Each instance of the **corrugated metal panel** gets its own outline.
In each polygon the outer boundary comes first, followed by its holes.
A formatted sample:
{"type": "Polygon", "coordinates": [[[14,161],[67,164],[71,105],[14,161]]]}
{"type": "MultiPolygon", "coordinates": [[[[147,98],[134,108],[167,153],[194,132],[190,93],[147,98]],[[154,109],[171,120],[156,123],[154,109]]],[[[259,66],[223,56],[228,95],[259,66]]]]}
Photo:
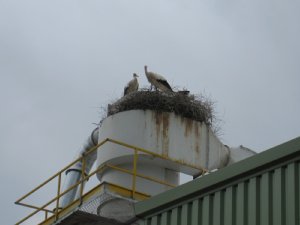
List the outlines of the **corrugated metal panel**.
{"type": "Polygon", "coordinates": [[[157,212],[152,211],[152,215],[146,215],[142,225],[284,225],[300,225],[300,197],[299,193],[300,185],[300,166],[298,155],[294,160],[290,160],[285,163],[278,161],[276,166],[247,177],[236,181],[212,191],[207,190],[193,197],[186,198],[174,206],[170,206],[157,212]]]}
{"type": "Polygon", "coordinates": [[[284,224],[295,225],[299,224],[299,201],[299,190],[300,186],[299,181],[300,167],[299,162],[293,162],[278,168],[259,175],[213,193],[190,201],[181,205],[146,218],[144,225],[197,225],[257,225],[280,225],[284,224]]]}

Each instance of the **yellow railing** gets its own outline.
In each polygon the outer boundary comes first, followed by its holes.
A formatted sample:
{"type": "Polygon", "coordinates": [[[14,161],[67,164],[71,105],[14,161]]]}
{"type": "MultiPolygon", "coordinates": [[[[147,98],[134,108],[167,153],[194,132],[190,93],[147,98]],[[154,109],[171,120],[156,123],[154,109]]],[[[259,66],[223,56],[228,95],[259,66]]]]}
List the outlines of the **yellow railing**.
{"type": "MultiPolygon", "coordinates": [[[[15,224],[17,225],[21,224],[38,213],[43,212],[45,213],[45,220],[49,219],[49,213],[51,216],[55,216],[55,220],[59,219],[59,213],[62,209],[59,208],[60,198],[74,188],[80,186],[80,194],[79,198],[81,204],[84,193],[84,183],[91,177],[107,168],[113,169],[125,173],[132,175],[132,180],[131,197],[135,200],[136,188],[136,177],[138,177],[154,182],[165,185],[171,187],[175,187],[174,185],[158,179],[138,173],[137,170],[138,157],[139,153],[142,153],[166,160],[178,163],[185,166],[191,167],[198,170],[202,173],[208,172],[207,170],[201,167],[196,167],[192,166],[180,161],[174,160],[168,157],[149,151],[148,150],[131,145],[112,139],[108,138],[93,147],[83,155],[66,166],[58,172],[52,176],[44,182],[22,197],[15,202],[15,204],[27,207],[35,210],[27,216],[15,224]],[[108,142],[123,146],[134,151],[133,162],[133,169],[131,170],[126,169],[107,163],[101,167],[98,168],[92,172],[88,175],[85,174],[85,165],[86,156],[92,153],[98,149],[107,142],[108,142]],[[42,206],[38,206],[32,205],[22,202],[23,201],[34,193],[41,189],[43,187],[56,178],[57,178],[57,195],[52,199],[42,206]],[[79,161],[82,161],[81,179],[75,184],[70,187],[66,190],[62,192],[61,191],[62,174],[79,161]],[[55,203],[55,208],[52,210],[46,208],[55,203]]],[[[68,208],[72,203],[70,203],[70,204],[64,208],[68,208]]],[[[77,198],[73,201],[79,200],[77,198]]]]}

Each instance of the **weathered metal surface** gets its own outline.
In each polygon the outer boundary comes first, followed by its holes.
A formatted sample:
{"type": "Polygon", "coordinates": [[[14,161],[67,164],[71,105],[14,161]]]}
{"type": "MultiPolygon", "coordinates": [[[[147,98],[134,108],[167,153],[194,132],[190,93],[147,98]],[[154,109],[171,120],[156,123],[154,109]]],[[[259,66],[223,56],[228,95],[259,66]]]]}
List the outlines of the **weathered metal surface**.
{"type": "MultiPolygon", "coordinates": [[[[141,147],[162,155],[168,156],[179,161],[182,161],[189,165],[207,167],[210,169],[220,168],[226,165],[228,150],[205,124],[175,115],[174,113],[164,113],[147,110],[132,110],[115,114],[107,118],[103,121],[101,130],[99,132],[99,140],[103,140],[106,138],[110,138],[122,141],[137,146],[141,147]]],[[[105,147],[107,152],[105,154],[105,149],[99,152],[98,160],[98,164],[119,156],[132,155],[132,152],[122,147],[109,144],[105,147]]]]}
{"type": "Polygon", "coordinates": [[[220,170],[216,172],[202,177],[145,201],[136,204],[136,211],[139,216],[144,219],[140,224],[143,225],[165,225],[169,224],[176,225],[241,225],[300,225],[300,137],[289,142],[220,170]]]}
{"type": "MultiPolygon", "coordinates": [[[[175,115],[174,113],[158,112],[147,110],[132,110],[115,114],[107,118],[103,121],[99,135],[99,141],[108,138],[114,139],[140,147],[173,160],[172,162],[157,158],[147,156],[140,152],[139,159],[138,170],[149,175],[151,174],[159,177],[163,176],[170,180],[168,174],[176,180],[172,181],[178,182],[175,171],[182,172],[191,175],[199,174],[199,170],[204,167],[211,169],[224,167],[228,159],[228,150],[205,124],[175,115]],[[168,173],[157,170],[167,169],[168,173]],[[171,174],[170,169],[174,174],[171,174]]],[[[118,165],[124,165],[125,168],[129,169],[128,164],[132,163],[132,159],[133,151],[122,146],[118,146],[112,143],[109,143],[102,147],[98,154],[98,166],[107,163],[118,165]]],[[[99,174],[99,178],[103,180],[115,183],[125,184],[132,178],[119,175],[115,172],[104,171],[103,173],[99,174]]],[[[148,184],[140,186],[143,188],[156,189],[148,184]]],[[[160,191],[154,191],[150,194],[156,194],[165,190],[164,186],[160,191]]]]}
{"type": "Polygon", "coordinates": [[[252,150],[241,145],[238,147],[230,147],[229,150],[229,158],[228,165],[235,163],[249,157],[258,154],[252,150]]]}

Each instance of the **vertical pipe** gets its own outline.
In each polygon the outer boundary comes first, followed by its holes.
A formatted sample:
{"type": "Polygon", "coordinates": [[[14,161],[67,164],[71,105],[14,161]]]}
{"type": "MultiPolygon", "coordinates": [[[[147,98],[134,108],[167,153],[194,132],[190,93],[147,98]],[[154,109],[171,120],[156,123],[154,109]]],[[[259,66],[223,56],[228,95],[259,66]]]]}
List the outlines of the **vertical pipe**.
{"type": "Polygon", "coordinates": [[[61,198],[60,205],[58,205],[62,208],[66,207],[68,205],[76,199],[78,199],[82,197],[84,185],[84,177],[88,175],[97,157],[97,151],[93,151],[93,152],[85,156],[86,151],[87,152],[98,144],[98,137],[99,127],[95,128],[97,129],[94,129],[90,136],[84,143],[81,149],[80,148],[79,156],[84,156],[82,161],[78,162],[69,169],[66,172],[66,177],[62,190],[63,192],[70,188],[70,187],[75,185],[77,183],[82,179],[82,181],[79,189],[78,186],[77,186],[73,188],[64,195],[61,198]]]}
{"type": "MultiPolygon", "coordinates": [[[[81,171],[78,171],[78,169],[68,169],[70,170],[66,171],[66,179],[64,185],[63,192],[76,184],[80,179],[81,175],[81,171]]],[[[73,188],[61,197],[60,206],[60,208],[63,208],[71,203],[75,198],[77,190],[77,187],[73,187],[73,188]]]]}
{"type": "Polygon", "coordinates": [[[85,173],[86,163],[85,156],[83,156],[82,159],[82,167],[81,176],[80,191],[79,200],[80,198],[80,203],[82,203],[82,198],[84,186],[85,181],[84,177],[85,179],[85,173]]]}

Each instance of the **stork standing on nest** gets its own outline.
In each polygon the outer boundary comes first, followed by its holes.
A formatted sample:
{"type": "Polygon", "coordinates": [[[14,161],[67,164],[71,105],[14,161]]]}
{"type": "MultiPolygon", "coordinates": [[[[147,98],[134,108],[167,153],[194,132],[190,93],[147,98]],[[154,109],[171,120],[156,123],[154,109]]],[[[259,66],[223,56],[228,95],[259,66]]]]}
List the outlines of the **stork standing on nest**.
{"type": "Polygon", "coordinates": [[[158,89],[165,92],[173,92],[172,88],[171,87],[165,78],[162,76],[153,72],[149,72],[147,69],[147,68],[146,64],[144,67],[145,71],[145,74],[147,78],[151,85],[151,89],[152,91],[152,86],[154,86],[156,90],[158,89]]]}
{"type": "Polygon", "coordinates": [[[134,92],[138,90],[139,84],[137,78],[138,77],[140,77],[135,73],[133,73],[133,79],[130,81],[128,83],[125,87],[124,90],[124,96],[130,93],[134,92]]]}

